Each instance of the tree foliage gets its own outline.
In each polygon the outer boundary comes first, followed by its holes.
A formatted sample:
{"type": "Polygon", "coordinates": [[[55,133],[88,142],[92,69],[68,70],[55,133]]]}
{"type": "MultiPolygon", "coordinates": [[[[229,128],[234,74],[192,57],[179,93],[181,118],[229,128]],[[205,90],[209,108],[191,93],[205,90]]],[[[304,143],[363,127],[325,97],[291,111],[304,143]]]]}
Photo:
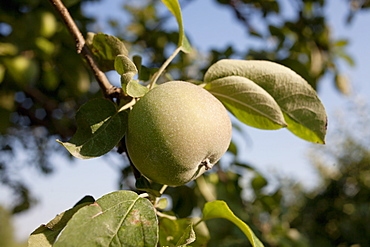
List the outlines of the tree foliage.
{"type": "MultiPolygon", "coordinates": [[[[12,189],[18,197],[14,203],[13,214],[28,209],[33,202],[27,185],[13,173],[17,168],[12,161],[16,160],[19,148],[26,151],[29,158],[26,165],[35,165],[41,172],[50,173],[54,170],[49,156],[61,148],[51,139],[69,140],[76,131],[74,116],[80,106],[88,100],[102,94],[80,54],[76,54],[75,45],[62,22],[49,3],[44,1],[18,1],[0,3],[0,131],[0,178],[2,183],[12,189]]],[[[326,181],[327,185],[320,194],[312,195],[303,194],[300,186],[284,186],[284,182],[272,193],[265,193],[264,189],[268,183],[264,176],[250,166],[236,160],[237,146],[232,143],[229,153],[234,159],[226,165],[227,169],[217,168],[195,182],[176,188],[169,188],[166,192],[172,199],[172,213],[181,218],[189,216],[195,208],[202,209],[207,201],[225,200],[234,214],[249,225],[263,243],[272,246],[347,246],[368,241],[367,237],[362,232],[370,232],[365,222],[368,217],[369,206],[366,200],[368,191],[368,166],[367,149],[359,149],[363,158],[357,159],[345,153],[337,161],[343,165],[339,177],[326,181]],[[293,203],[285,199],[288,194],[296,194],[299,201],[293,203]],[[240,182],[247,172],[253,178],[241,187],[240,182]],[[248,200],[240,195],[249,191],[253,196],[253,200],[248,200]],[[323,206],[317,211],[317,204],[322,202],[323,206]],[[354,222],[358,228],[351,227],[354,222]]],[[[197,63],[199,56],[194,51],[188,54],[182,53],[167,67],[166,74],[167,78],[180,78],[184,80],[202,80],[211,65],[220,60],[233,57],[273,61],[287,66],[299,74],[316,89],[321,78],[329,73],[342,94],[347,92],[338,63],[342,60],[354,64],[346,50],[347,40],[334,40],[330,31],[325,14],[325,0],[296,1],[293,16],[282,12],[283,1],[237,1],[217,0],[218,4],[232,10],[238,22],[245,27],[248,36],[263,44],[270,40],[273,45],[268,48],[249,48],[238,52],[233,46],[210,51],[206,60],[197,63]],[[255,20],[261,21],[262,25],[255,25],[255,20]]],[[[124,1],[124,12],[132,21],[123,27],[118,20],[110,20],[114,35],[125,41],[125,46],[130,52],[142,55],[146,64],[141,64],[139,57],[133,57],[133,64],[137,67],[140,79],[147,81],[167,59],[167,47],[175,47],[190,52],[181,21],[177,20],[180,27],[180,39],[177,31],[165,31],[164,25],[169,18],[169,14],[159,14],[159,1],[143,1],[140,6],[124,1]]],[[[105,70],[115,69],[129,78],[123,88],[130,97],[142,89],[131,83],[133,68],[124,55],[118,59],[101,56],[98,52],[106,48],[99,46],[106,36],[89,36],[88,32],[94,20],[85,16],[82,11],[83,4],[90,1],[70,1],[65,3],[92,50],[106,64],[107,58],[111,64],[105,70]]],[[[246,246],[250,242],[243,235],[243,229],[223,219],[206,219],[210,236],[209,246],[246,246]]],[[[352,7],[348,12],[347,21],[351,21],[356,11],[370,7],[368,1],[348,0],[352,7]]],[[[122,170],[121,189],[132,186],[126,182],[128,176],[132,176],[131,168],[127,163],[122,170]]],[[[208,242],[209,236],[198,228],[194,228],[202,243],[208,242]]],[[[162,217],[162,224],[170,226],[185,224],[180,221],[169,221],[162,217]]],[[[315,137],[318,142],[323,142],[323,133],[318,130],[315,137]]],[[[75,136],[70,142],[81,143],[87,141],[75,136]]],[[[126,103],[127,97],[114,99],[122,104],[126,103]]],[[[212,78],[209,85],[216,83],[216,78],[212,78]]],[[[183,236],[178,236],[176,243],[180,243],[183,236]]],[[[249,76],[236,75],[254,81],[249,76]]],[[[110,101],[106,100],[107,108],[112,106],[110,101]]],[[[176,12],[176,8],[169,6],[172,13],[176,12]]],[[[124,151],[122,144],[117,151],[124,151]]],[[[274,108],[281,111],[280,104],[274,108]]],[[[190,237],[193,229],[188,228],[190,237]]],[[[125,116],[117,116],[115,120],[120,119],[125,116]]],[[[83,115],[83,107],[79,112],[83,115]]]]}
{"type": "MultiPolygon", "coordinates": [[[[14,1],[0,3],[0,18],[1,28],[0,39],[1,55],[0,59],[1,77],[0,110],[1,114],[0,127],[0,141],[1,145],[0,166],[1,182],[13,190],[16,195],[13,212],[19,212],[29,208],[32,199],[27,186],[17,174],[16,170],[24,164],[17,164],[18,150],[26,151],[28,158],[25,165],[33,165],[46,174],[52,172],[54,167],[49,158],[58,148],[49,137],[56,136],[63,138],[69,138],[75,131],[74,115],[80,104],[96,93],[97,88],[90,84],[91,76],[80,56],[76,52],[74,42],[67,32],[62,22],[55,14],[50,3],[43,1],[14,1]]],[[[81,1],[68,1],[70,10],[76,20],[79,24],[82,31],[86,33],[86,26],[93,21],[81,14],[81,1]]]]}
{"type": "Polygon", "coordinates": [[[369,241],[369,235],[370,229],[367,223],[370,218],[370,204],[368,199],[370,194],[369,174],[370,168],[369,129],[368,127],[369,115],[363,115],[363,112],[369,112],[369,108],[356,103],[352,113],[347,114],[356,121],[350,124],[341,121],[342,126],[338,131],[338,146],[316,151],[314,155],[316,161],[315,164],[321,176],[323,185],[312,193],[304,196],[300,213],[292,222],[292,226],[297,227],[301,232],[305,232],[310,241],[312,246],[350,246],[356,244],[362,246],[366,246],[369,241]],[[358,136],[350,130],[355,127],[361,129],[361,136],[358,136]],[[331,160],[335,166],[328,164],[326,160],[331,160]]]}

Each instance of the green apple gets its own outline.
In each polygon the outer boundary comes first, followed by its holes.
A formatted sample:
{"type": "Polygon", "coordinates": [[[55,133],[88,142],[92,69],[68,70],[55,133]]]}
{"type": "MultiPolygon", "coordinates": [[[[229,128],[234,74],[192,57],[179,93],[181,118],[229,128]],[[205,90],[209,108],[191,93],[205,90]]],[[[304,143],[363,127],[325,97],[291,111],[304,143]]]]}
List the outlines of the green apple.
{"type": "Polygon", "coordinates": [[[228,113],[220,101],[202,87],[184,81],[172,81],[157,86],[141,98],[133,107],[128,118],[128,130],[126,136],[126,144],[129,157],[137,169],[146,177],[155,182],[172,186],[182,185],[198,177],[213,166],[227,150],[230,143],[232,127],[228,113]]]}

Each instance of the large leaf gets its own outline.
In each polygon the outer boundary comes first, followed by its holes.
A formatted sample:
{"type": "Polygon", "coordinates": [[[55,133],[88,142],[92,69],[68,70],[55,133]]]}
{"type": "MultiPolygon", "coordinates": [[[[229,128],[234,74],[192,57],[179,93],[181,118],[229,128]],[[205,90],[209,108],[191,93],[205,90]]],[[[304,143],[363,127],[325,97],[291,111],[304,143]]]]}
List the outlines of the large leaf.
{"type": "Polygon", "coordinates": [[[264,129],[278,129],[287,125],[285,122],[283,114],[279,106],[270,94],[269,94],[263,89],[252,81],[244,77],[236,76],[228,76],[212,81],[204,87],[209,91],[224,104],[226,108],[242,122],[253,127],[264,129]]]}
{"type": "Polygon", "coordinates": [[[117,111],[115,104],[108,100],[99,98],[89,101],[80,107],[76,114],[77,130],[74,136],[70,140],[69,142],[63,142],[56,140],[62,145],[75,157],[83,159],[98,157],[110,151],[123,137],[127,128],[127,120],[128,114],[124,111],[117,111]]]}
{"type": "Polygon", "coordinates": [[[192,49],[190,44],[185,34],[183,25],[182,16],[180,5],[178,1],[176,0],[162,0],[162,1],[175,17],[179,26],[179,38],[178,47],[180,47],[183,52],[187,53],[191,52],[192,49]]]}
{"type": "Polygon", "coordinates": [[[72,208],[58,215],[52,220],[45,225],[42,225],[32,232],[28,240],[28,247],[51,247],[56,240],[61,231],[62,231],[68,222],[77,211],[82,208],[95,202],[95,200],[90,196],[86,196],[72,208]]]}
{"type": "Polygon", "coordinates": [[[300,76],[290,69],[279,64],[267,61],[247,61],[226,59],[219,61],[211,66],[205,75],[204,82],[210,83],[218,79],[233,76],[238,76],[247,78],[255,83],[262,88],[275,99],[284,114],[285,121],[288,125],[288,129],[297,136],[308,141],[316,143],[324,143],[326,133],[327,119],[325,109],[317,95],[316,91],[300,76]]]}
{"type": "Polygon", "coordinates": [[[139,197],[136,193],[129,191],[117,191],[104,196],[96,201],[95,203],[81,209],[76,213],[68,223],[54,245],[56,247],[64,246],[68,247],[95,246],[109,247],[134,246],[156,246],[158,239],[158,223],[154,207],[149,200],[139,197]]]}
{"type": "Polygon", "coordinates": [[[242,230],[245,235],[246,235],[253,247],[263,247],[263,245],[246,223],[245,223],[237,217],[235,215],[224,201],[214,201],[210,202],[207,202],[204,207],[203,210],[203,216],[202,220],[206,220],[218,218],[223,218],[228,220],[232,222],[242,230]]]}

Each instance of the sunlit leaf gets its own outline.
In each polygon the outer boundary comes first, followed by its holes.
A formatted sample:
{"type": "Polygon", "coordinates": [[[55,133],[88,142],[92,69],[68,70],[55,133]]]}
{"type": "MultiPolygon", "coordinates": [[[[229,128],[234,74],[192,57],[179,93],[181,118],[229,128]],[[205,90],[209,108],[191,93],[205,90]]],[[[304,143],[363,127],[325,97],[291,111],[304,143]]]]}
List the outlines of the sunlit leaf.
{"type": "Polygon", "coordinates": [[[155,207],[161,210],[162,210],[166,209],[168,206],[168,200],[166,198],[162,198],[156,203],[155,207]]]}
{"type": "Polygon", "coordinates": [[[216,218],[223,218],[228,220],[232,222],[237,226],[238,226],[241,231],[246,235],[253,247],[262,247],[263,245],[261,242],[255,235],[248,225],[238,218],[230,209],[227,204],[223,201],[214,201],[210,202],[207,202],[204,207],[203,210],[203,220],[215,219],[216,218]]]}
{"type": "Polygon", "coordinates": [[[132,80],[127,83],[128,84],[123,84],[122,86],[125,93],[132,97],[136,98],[144,96],[149,90],[148,88],[142,85],[136,80],[132,80]]]}
{"type": "Polygon", "coordinates": [[[126,131],[127,125],[127,112],[123,111],[118,112],[115,105],[111,101],[104,99],[95,99],[87,102],[77,111],[76,115],[77,131],[70,141],[66,142],[57,141],[62,145],[75,157],[83,159],[98,157],[110,151],[123,137],[126,131]]]}
{"type": "Polygon", "coordinates": [[[55,247],[66,246],[71,247],[76,246],[100,246],[104,247],[139,246],[156,246],[158,239],[158,223],[154,207],[149,200],[139,197],[136,193],[129,191],[117,191],[104,196],[92,204],[79,210],[68,223],[54,245],[55,247]]]}
{"type": "Polygon", "coordinates": [[[192,49],[190,44],[185,34],[183,25],[182,16],[180,5],[178,1],[176,0],[162,0],[162,1],[175,17],[179,26],[179,38],[178,47],[181,47],[182,51],[186,53],[192,52],[191,51],[192,49]]]}
{"type": "Polygon", "coordinates": [[[35,59],[32,59],[22,55],[6,58],[3,62],[7,69],[7,73],[11,76],[20,88],[30,85],[32,85],[37,79],[39,75],[39,65],[36,61],[35,59]]]}
{"type": "Polygon", "coordinates": [[[53,13],[48,11],[42,11],[40,14],[40,33],[43,37],[48,38],[52,37],[54,35],[58,28],[58,23],[53,13]]]}
{"type": "Polygon", "coordinates": [[[303,78],[287,67],[268,61],[257,61],[253,60],[249,61],[224,59],[219,61],[211,66],[205,75],[204,82],[210,83],[219,79],[232,76],[238,76],[247,78],[255,83],[266,91],[277,103],[284,114],[285,121],[288,125],[286,128],[299,137],[308,141],[316,143],[324,143],[326,132],[327,118],[325,110],[316,92],[303,78]]]}
{"type": "Polygon", "coordinates": [[[252,81],[244,77],[238,76],[228,76],[210,82],[204,87],[209,91],[224,104],[226,108],[242,122],[250,126],[262,129],[278,129],[286,126],[283,114],[279,106],[271,95],[258,85],[252,81]]]}

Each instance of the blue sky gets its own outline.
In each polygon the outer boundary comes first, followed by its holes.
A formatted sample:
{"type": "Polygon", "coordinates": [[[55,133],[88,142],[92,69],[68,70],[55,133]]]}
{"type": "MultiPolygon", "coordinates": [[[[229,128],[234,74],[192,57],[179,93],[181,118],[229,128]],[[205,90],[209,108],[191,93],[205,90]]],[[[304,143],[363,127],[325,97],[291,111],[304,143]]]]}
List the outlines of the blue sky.
{"type": "MultiPolygon", "coordinates": [[[[15,224],[18,238],[27,238],[28,234],[42,223],[46,223],[57,214],[69,208],[85,195],[93,195],[96,199],[116,189],[116,184],[118,177],[116,167],[121,161],[114,159],[107,162],[102,159],[81,160],[71,163],[56,154],[55,160],[57,168],[55,174],[45,177],[35,172],[31,167],[22,171],[24,179],[31,185],[31,189],[39,200],[39,204],[27,212],[15,217],[15,224]]],[[[266,174],[274,173],[282,177],[292,178],[310,188],[318,182],[317,178],[307,156],[308,148],[313,145],[298,138],[286,130],[270,131],[259,130],[247,126],[243,127],[252,142],[246,142],[239,136],[233,136],[240,144],[241,155],[240,159],[257,166],[256,168],[266,174]]],[[[247,45],[259,45],[250,41],[242,26],[236,22],[231,11],[214,4],[214,0],[197,0],[187,6],[182,13],[186,32],[194,47],[203,53],[210,48],[219,48],[229,44],[241,49],[247,45]]],[[[367,28],[370,23],[370,13],[357,15],[351,25],[346,25],[344,20],[346,13],[346,0],[329,0],[327,12],[334,37],[339,38],[349,38],[351,42],[348,48],[349,53],[353,56],[357,67],[351,68],[344,63],[340,65],[351,80],[355,93],[369,101],[368,96],[370,92],[370,50],[367,45],[370,38],[370,32],[367,28]]],[[[329,124],[327,140],[327,146],[334,145],[333,131],[337,128],[335,118],[337,113],[346,109],[347,98],[337,93],[332,82],[326,78],[320,83],[319,95],[327,111],[329,118],[329,124]]],[[[104,19],[109,15],[118,16],[124,22],[128,21],[119,10],[123,1],[117,0],[109,0],[102,4],[92,3],[85,9],[89,13],[97,13],[99,19],[104,19]]],[[[0,203],[6,203],[8,194],[0,189],[0,203]]],[[[169,27],[177,27],[174,19],[169,27]]]]}

